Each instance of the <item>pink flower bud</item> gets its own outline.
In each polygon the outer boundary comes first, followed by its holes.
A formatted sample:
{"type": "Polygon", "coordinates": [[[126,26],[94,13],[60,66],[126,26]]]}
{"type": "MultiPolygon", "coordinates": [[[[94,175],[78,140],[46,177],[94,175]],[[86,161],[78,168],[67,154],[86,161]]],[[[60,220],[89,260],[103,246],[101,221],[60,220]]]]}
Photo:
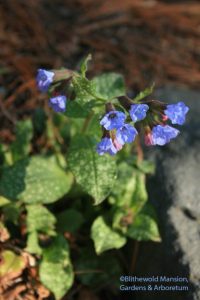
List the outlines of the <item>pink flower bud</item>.
{"type": "Polygon", "coordinates": [[[162,119],[164,122],[168,120],[168,116],[163,114],[162,117],[162,119]]]}
{"type": "Polygon", "coordinates": [[[116,138],[114,138],[113,143],[115,147],[117,150],[118,151],[120,151],[122,149],[123,145],[122,145],[118,142],[116,138]]]}
{"type": "Polygon", "coordinates": [[[145,143],[147,146],[154,145],[153,141],[152,134],[153,133],[150,132],[146,133],[144,139],[145,137],[145,143]]]}

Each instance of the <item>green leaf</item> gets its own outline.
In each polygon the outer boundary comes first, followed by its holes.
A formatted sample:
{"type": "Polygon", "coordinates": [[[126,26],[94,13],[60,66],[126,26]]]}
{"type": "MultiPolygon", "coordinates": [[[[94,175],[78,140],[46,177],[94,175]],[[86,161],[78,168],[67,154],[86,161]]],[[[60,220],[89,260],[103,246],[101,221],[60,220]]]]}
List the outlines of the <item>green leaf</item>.
{"type": "Polygon", "coordinates": [[[147,209],[145,207],[141,212],[137,214],[133,222],[128,228],[126,235],[131,238],[141,241],[146,241],[151,240],[156,242],[160,242],[161,240],[156,220],[152,215],[152,212],[148,213],[147,209]]]}
{"type": "Polygon", "coordinates": [[[96,87],[96,95],[107,100],[108,100],[121,96],[125,95],[126,91],[125,90],[125,86],[123,76],[119,74],[115,73],[107,73],[103,74],[94,78],[93,81],[96,87]]]}
{"type": "Polygon", "coordinates": [[[134,192],[132,196],[131,205],[130,205],[134,212],[134,214],[137,214],[142,208],[148,199],[148,196],[146,188],[146,179],[145,174],[144,174],[141,172],[137,172],[136,175],[136,187],[134,192]]]}
{"type": "Polygon", "coordinates": [[[0,196],[0,207],[4,206],[10,203],[10,200],[2,196],[0,196]]]}
{"type": "Polygon", "coordinates": [[[72,267],[69,254],[69,247],[67,241],[61,236],[57,236],[52,243],[52,245],[46,249],[43,250],[43,258],[39,268],[39,274],[41,282],[50,290],[54,293],[56,299],[58,300],[62,298],[70,288],[73,284],[74,276],[72,267]]]}
{"type": "Polygon", "coordinates": [[[0,194],[12,200],[18,199],[30,204],[41,203],[51,203],[56,201],[63,196],[70,190],[72,182],[72,177],[70,174],[66,174],[58,165],[55,157],[51,157],[47,158],[40,156],[33,156],[33,157],[24,159],[17,162],[11,167],[4,169],[2,176],[0,180],[0,194]]]}
{"type": "Polygon", "coordinates": [[[17,123],[16,128],[16,140],[12,143],[11,148],[12,153],[13,157],[13,160],[16,161],[23,158],[29,154],[31,148],[30,143],[31,140],[33,136],[33,128],[31,120],[27,119],[29,120],[20,121],[17,123]]]}
{"type": "Polygon", "coordinates": [[[123,162],[118,165],[118,177],[116,181],[116,183],[112,191],[113,198],[111,195],[110,202],[114,203],[118,206],[131,208],[133,211],[134,215],[138,213],[146,202],[148,198],[147,192],[146,189],[145,174],[137,169],[129,165],[125,162],[123,162]]]}
{"type": "Polygon", "coordinates": [[[66,232],[71,232],[73,233],[78,230],[84,221],[83,217],[81,213],[74,209],[68,209],[57,215],[57,227],[59,231],[63,233],[66,232]]]}
{"type": "Polygon", "coordinates": [[[139,164],[137,166],[139,169],[140,170],[144,173],[149,174],[154,174],[155,172],[155,164],[153,162],[146,160],[144,160],[139,164]]]}
{"type": "Polygon", "coordinates": [[[78,102],[79,104],[83,106],[83,104],[87,103],[91,100],[95,98],[94,96],[96,92],[96,87],[94,82],[87,79],[87,78],[79,76],[75,76],[73,79],[72,83],[76,94],[76,98],[74,101],[78,102]]]}
{"type": "Polygon", "coordinates": [[[81,64],[80,68],[82,76],[85,77],[88,67],[88,65],[87,67],[88,63],[92,58],[91,54],[90,54],[85,58],[84,59],[81,64]]]}
{"type": "Polygon", "coordinates": [[[25,261],[22,256],[17,255],[13,252],[9,250],[5,250],[1,252],[1,262],[0,275],[0,279],[4,276],[8,276],[8,278],[14,278],[20,275],[22,271],[25,267],[25,261]]]}
{"type": "Polygon", "coordinates": [[[67,117],[74,118],[83,118],[87,117],[89,112],[88,111],[89,107],[88,109],[83,109],[83,108],[80,103],[81,102],[77,101],[73,100],[74,101],[69,101],[67,104],[67,108],[65,114],[67,117]]]}
{"type": "Polygon", "coordinates": [[[55,227],[56,219],[52,213],[45,207],[42,205],[37,204],[35,205],[28,205],[26,206],[27,212],[27,218],[26,220],[27,224],[27,228],[28,232],[32,232],[36,231],[48,234],[49,235],[54,235],[55,233],[55,227]]]}
{"type": "Polygon", "coordinates": [[[18,223],[19,218],[20,214],[20,209],[18,203],[14,203],[12,202],[8,204],[4,206],[3,205],[2,211],[3,209],[3,213],[5,217],[6,222],[7,220],[12,222],[17,225],[18,223]]]}
{"type": "Polygon", "coordinates": [[[41,255],[42,251],[42,249],[39,245],[38,238],[38,233],[35,231],[31,231],[33,232],[28,233],[27,244],[26,251],[33,254],[41,255]]]}
{"type": "Polygon", "coordinates": [[[112,225],[113,229],[118,230],[122,233],[125,234],[127,230],[128,225],[133,222],[133,214],[131,210],[131,209],[126,208],[122,207],[117,207],[116,209],[115,207],[115,212],[114,212],[112,225]]]}
{"type": "Polygon", "coordinates": [[[115,161],[109,155],[100,156],[96,153],[95,144],[91,138],[86,136],[82,136],[78,135],[72,139],[72,140],[68,156],[68,160],[69,166],[76,179],[77,183],[81,185],[83,189],[95,199],[95,204],[99,204],[107,197],[111,190],[115,181],[116,177],[116,172],[115,161]]]}
{"type": "Polygon", "coordinates": [[[9,231],[8,231],[3,222],[0,221],[0,241],[1,243],[7,241],[10,237],[9,231]]]}
{"type": "Polygon", "coordinates": [[[135,102],[139,102],[139,101],[153,93],[154,88],[155,84],[153,83],[152,85],[139,93],[133,100],[135,102]]]}
{"type": "Polygon", "coordinates": [[[93,239],[95,247],[96,253],[99,254],[107,250],[115,248],[118,249],[122,247],[126,242],[126,238],[121,235],[106,224],[103,218],[104,217],[98,216],[100,217],[97,217],[92,225],[91,232],[91,238],[93,239]]]}

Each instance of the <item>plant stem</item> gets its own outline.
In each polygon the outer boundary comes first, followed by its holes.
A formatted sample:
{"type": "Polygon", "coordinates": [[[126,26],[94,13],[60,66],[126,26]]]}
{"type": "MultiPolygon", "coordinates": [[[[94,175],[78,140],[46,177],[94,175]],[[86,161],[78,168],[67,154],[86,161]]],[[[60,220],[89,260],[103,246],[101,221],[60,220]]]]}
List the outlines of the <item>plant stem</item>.
{"type": "Polygon", "coordinates": [[[135,270],[137,258],[138,256],[139,247],[139,243],[138,241],[134,241],[133,252],[131,260],[130,270],[130,274],[133,274],[135,270]]]}

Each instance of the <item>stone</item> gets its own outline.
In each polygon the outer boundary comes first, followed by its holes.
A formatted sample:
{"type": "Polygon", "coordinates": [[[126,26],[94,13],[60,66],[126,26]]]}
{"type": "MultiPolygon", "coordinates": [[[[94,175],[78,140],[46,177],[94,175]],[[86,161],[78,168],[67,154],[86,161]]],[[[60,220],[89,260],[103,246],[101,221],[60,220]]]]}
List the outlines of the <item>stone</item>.
{"type": "Polygon", "coordinates": [[[175,103],[182,100],[190,109],[186,119],[184,126],[177,126],[181,131],[179,137],[174,140],[169,144],[163,147],[151,147],[146,150],[146,157],[155,162],[156,166],[156,174],[148,179],[148,185],[150,200],[156,209],[159,219],[159,225],[163,241],[163,246],[162,250],[158,251],[157,255],[162,257],[163,261],[160,267],[162,272],[170,273],[170,269],[173,275],[189,277],[190,283],[190,291],[184,294],[180,299],[187,300],[200,300],[200,128],[199,124],[200,108],[200,91],[192,91],[186,88],[169,86],[157,90],[154,95],[154,99],[164,100],[167,103],[175,103]]]}

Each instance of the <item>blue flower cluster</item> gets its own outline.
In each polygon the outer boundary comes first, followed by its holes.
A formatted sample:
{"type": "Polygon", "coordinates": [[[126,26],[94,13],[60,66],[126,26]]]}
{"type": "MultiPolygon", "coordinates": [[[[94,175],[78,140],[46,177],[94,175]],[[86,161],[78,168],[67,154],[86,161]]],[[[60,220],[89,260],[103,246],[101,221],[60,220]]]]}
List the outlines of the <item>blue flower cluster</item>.
{"type": "MultiPolygon", "coordinates": [[[[142,120],[146,119],[145,123],[141,124],[145,132],[145,141],[146,145],[158,145],[162,146],[168,143],[173,139],[177,137],[180,132],[179,130],[165,123],[168,119],[171,120],[171,123],[181,125],[185,122],[185,117],[189,109],[183,102],[179,102],[176,104],[167,105],[164,110],[160,102],[158,102],[157,113],[155,110],[151,110],[151,101],[149,105],[145,104],[131,104],[130,107],[129,112],[131,120],[135,123],[142,120]],[[160,117],[160,112],[162,116],[162,120],[155,119],[155,113],[160,117]],[[150,118],[147,117],[147,112],[149,111],[150,118]]],[[[134,126],[125,122],[126,118],[126,114],[120,111],[111,110],[103,117],[100,123],[106,130],[106,137],[104,136],[97,146],[97,152],[101,155],[108,153],[112,155],[116,154],[122,148],[125,143],[132,143],[135,139],[138,132],[134,126]]]]}
{"type": "MultiPolygon", "coordinates": [[[[125,143],[132,143],[135,139],[135,138],[138,133],[135,127],[129,124],[125,123],[126,118],[126,114],[120,111],[111,110],[103,117],[100,123],[107,131],[112,130],[116,130],[113,133],[114,138],[112,139],[104,136],[97,146],[97,152],[101,155],[108,153],[112,155],[116,154],[122,147],[125,143]]],[[[131,119],[135,122],[143,120],[146,116],[149,106],[145,104],[132,104],[129,111],[131,119]]]]}
{"type": "MultiPolygon", "coordinates": [[[[168,143],[173,139],[177,137],[180,132],[179,130],[171,126],[167,125],[165,123],[154,126],[151,131],[147,130],[147,133],[145,137],[145,143],[148,145],[158,145],[162,146],[168,143]]],[[[163,120],[165,121],[170,120],[172,124],[183,125],[185,121],[185,117],[189,109],[183,102],[178,102],[177,104],[173,104],[167,105],[165,110],[164,111],[163,120]]]]}
{"type": "MultiPolygon", "coordinates": [[[[36,80],[38,89],[42,92],[47,92],[50,86],[53,82],[54,81],[55,73],[51,71],[48,71],[43,69],[39,69],[37,75],[36,80]]],[[[56,112],[65,112],[66,108],[67,99],[65,95],[59,95],[61,94],[53,96],[49,100],[49,106],[56,112]]]]}

